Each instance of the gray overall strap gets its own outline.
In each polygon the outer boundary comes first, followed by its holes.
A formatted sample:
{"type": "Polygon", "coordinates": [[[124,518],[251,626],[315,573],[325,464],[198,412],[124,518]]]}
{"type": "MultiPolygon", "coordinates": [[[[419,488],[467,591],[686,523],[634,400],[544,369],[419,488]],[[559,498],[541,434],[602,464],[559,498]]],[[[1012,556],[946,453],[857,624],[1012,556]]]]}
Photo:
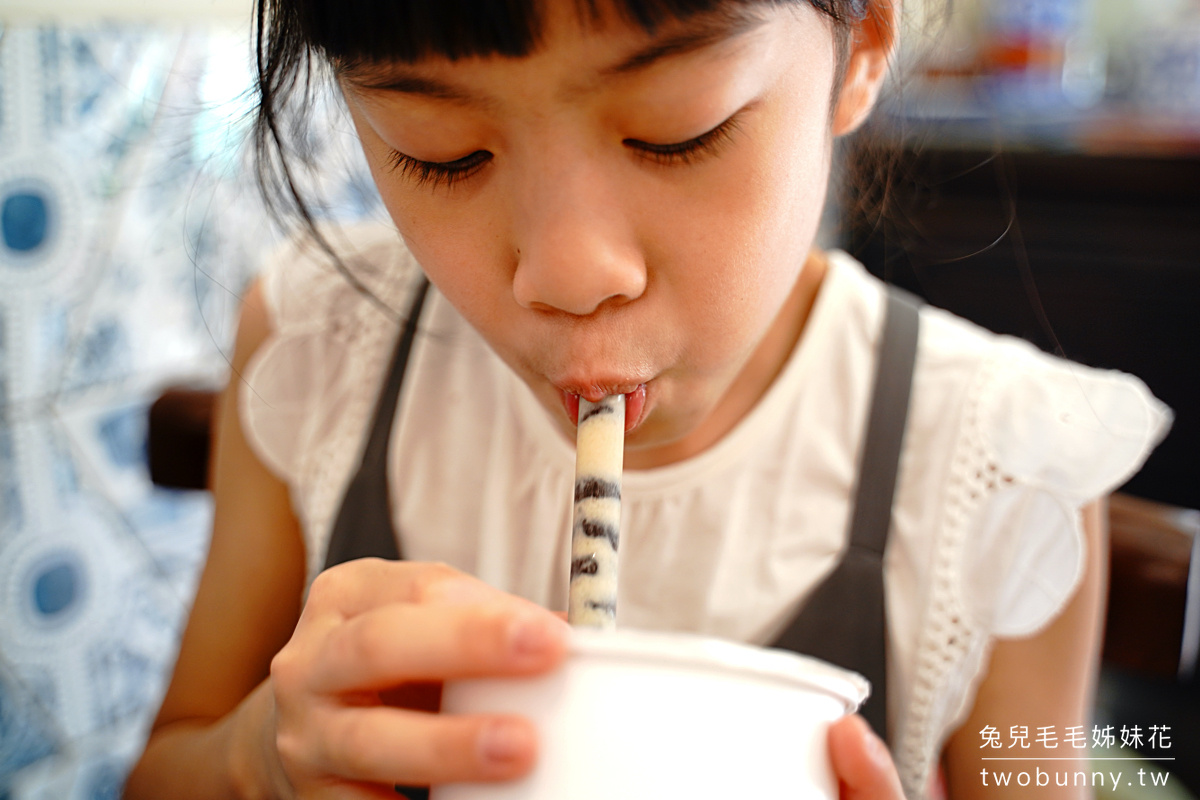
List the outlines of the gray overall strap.
{"type": "Polygon", "coordinates": [[[354,559],[371,556],[395,560],[401,557],[392,521],[387,476],[388,444],[409,354],[414,340],[418,320],[429,286],[428,279],[422,278],[413,300],[405,325],[396,345],[389,372],[382,387],[359,467],[348,486],[333,527],[325,559],[325,568],[354,559]]]}
{"type": "Polygon", "coordinates": [[[871,408],[869,412],[846,551],[839,565],[813,592],[790,625],[773,645],[816,657],[862,674],[871,682],[872,692],[861,713],[885,742],[887,738],[886,663],[886,615],[883,576],[883,557],[890,527],[895,484],[908,409],[919,329],[919,306],[913,297],[889,286],[885,321],[879,350],[871,408]]]}

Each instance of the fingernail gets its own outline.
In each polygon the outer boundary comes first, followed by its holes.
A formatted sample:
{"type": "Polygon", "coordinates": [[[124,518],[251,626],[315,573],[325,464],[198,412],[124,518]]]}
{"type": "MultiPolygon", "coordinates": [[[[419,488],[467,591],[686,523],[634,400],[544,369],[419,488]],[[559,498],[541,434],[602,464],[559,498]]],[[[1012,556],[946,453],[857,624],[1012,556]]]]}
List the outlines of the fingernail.
{"type": "Polygon", "coordinates": [[[479,745],[481,756],[485,761],[506,763],[523,758],[532,745],[532,739],[527,726],[508,721],[496,721],[486,725],[480,734],[479,745]]]}
{"type": "Polygon", "coordinates": [[[543,613],[522,613],[511,622],[509,632],[509,644],[511,652],[518,656],[537,656],[545,653],[558,644],[566,633],[563,629],[565,623],[543,613]]]}

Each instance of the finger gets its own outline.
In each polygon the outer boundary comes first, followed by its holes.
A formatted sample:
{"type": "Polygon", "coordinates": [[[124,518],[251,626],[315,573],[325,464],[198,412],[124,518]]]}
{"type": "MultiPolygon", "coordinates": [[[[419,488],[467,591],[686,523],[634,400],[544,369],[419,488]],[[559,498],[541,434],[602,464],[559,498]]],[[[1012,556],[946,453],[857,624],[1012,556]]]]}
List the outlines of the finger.
{"type": "Polygon", "coordinates": [[[392,604],[365,612],[329,630],[316,658],[310,686],[317,691],[331,693],[367,689],[381,689],[411,680],[439,680],[490,675],[529,674],[554,667],[565,656],[569,627],[554,615],[531,604],[527,607],[508,604],[490,607],[466,606],[420,606],[409,604],[392,604]]]}
{"type": "Polygon", "coordinates": [[[510,596],[473,577],[443,564],[436,564],[364,558],[337,565],[322,572],[315,578],[309,592],[306,609],[313,608],[323,612],[333,612],[345,618],[353,617],[370,609],[390,603],[424,603],[475,604],[510,596]]]}
{"type": "Polygon", "coordinates": [[[828,741],[832,765],[839,782],[841,800],[903,800],[904,796],[898,774],[885,744],[873,731],[862,717],[856,714],[845,717],[830,727],[828,741]]]}
{"type": "Polygon", "coordinates": [[[532,767],[537,754],[537,733],[531,721],[519,717],[492,715],[440,715],[379,706],[363,708],[340,708],[326,716],[316,756],[318,765],[324,770],[348,780],[384,784],[426,785],[443,783],[506,780],[521,776],[532,767]]]}

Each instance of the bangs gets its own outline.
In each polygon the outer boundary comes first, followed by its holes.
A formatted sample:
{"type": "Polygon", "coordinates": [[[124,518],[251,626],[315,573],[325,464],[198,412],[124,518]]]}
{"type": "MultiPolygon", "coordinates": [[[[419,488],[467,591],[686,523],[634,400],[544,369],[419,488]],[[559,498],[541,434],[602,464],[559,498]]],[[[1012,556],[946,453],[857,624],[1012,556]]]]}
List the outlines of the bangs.
{"type": "MultiPolygon", "coordinates": [[[[278,26],[282,16],[292,16],[300,39],[331,62],[343,67],[390,61],[413,63],[428,57],[462,58],[495,56],[520,57],[534,53],[541,41],[544,0],[301,0],[262,0],[264,5],[273,6],[271,15],[278,26]]],[[[791,5],[787,0],[574,0],[579,20],[585,24],[597,22],[608,12],[652,35],[663,22],[684,21],[693,16],[718,12],[723,8],[743,12],[752,5],[791,5]]],[[[838,21],[845,16],[845,7],[862,5],[866,0],[806,0],[809,4],[838,21]]]]}

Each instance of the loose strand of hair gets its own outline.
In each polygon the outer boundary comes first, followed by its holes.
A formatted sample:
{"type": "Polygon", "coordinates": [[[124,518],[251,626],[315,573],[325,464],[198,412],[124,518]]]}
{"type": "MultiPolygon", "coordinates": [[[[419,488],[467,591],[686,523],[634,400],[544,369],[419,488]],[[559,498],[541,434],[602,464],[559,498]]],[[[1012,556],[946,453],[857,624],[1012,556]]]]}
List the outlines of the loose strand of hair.
{"type": "MultiPolygon", "coordinates": [[[[285,137],[281,131],[277,103],[280,97],[292,98],[299,88],[304,106],[311,106],[313,71],[311,52],[306,48],[286,48],[286,37],[298,35],[293,18],[291,29],[280,18],[278,5],[273,5],[273,13],[268,14],[267,7],[271,0],[257,0],[254,36],[260,111],[254,126],[254,144],[257,180],[269,215],[283,231],[288,231],[287,214],[299,215],[303,232],[328,256],[335,269],[364,297],[389,318],[400,321],[401,314],[378,297],[348,266],[321,230],[299,187],[292,167],[285,155],[296,136],[285,137]],[[271,29],[276,36],[268,36],[268,15],[271,29]]],[[[299,156],[305,167],[312,168],[311,154],[302,151],[299,156]]]]}

